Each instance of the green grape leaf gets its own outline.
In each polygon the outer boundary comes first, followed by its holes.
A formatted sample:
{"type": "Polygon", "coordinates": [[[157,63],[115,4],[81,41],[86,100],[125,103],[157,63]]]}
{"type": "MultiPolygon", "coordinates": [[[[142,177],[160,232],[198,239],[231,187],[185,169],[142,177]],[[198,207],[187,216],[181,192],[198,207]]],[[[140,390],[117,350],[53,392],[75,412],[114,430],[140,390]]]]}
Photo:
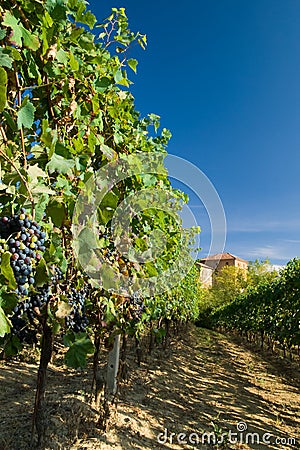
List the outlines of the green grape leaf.
{"type": "Polygon", "coordinates": [[[65,356],[65,362],[67,366],[74,368],[82,368],[86,366],[87,362],[87,355],[94,353],[94,347],[90,339],[86,333],[80,333],[76,334],[72,333],[72,336],[65,335],[64,340],[65,346],[69,346],[69,350],[67,352],[65,356]]]}
{"type": "Polygon", "coordinates": [[[56,57],[57,61],[65,65],[68,63],[69,59],[68,53],[62,49],[59,49],[57,52],[56,57]]]}
{"type": "Polygon", "coordinates": [[[101,202],[101,209],[104,208],[112,209],[115,210],[118,204],[119,198],[114,192],[111,191],[106,194],[101,202]]]}
{"type": "Polygon", "coordinates": [[[3,111],[3,115],[8,125],[12,131],[16,132],[18,129],[16,124],[13,119],[7,111],[3,111]]]}
{"type": "Polygon", "coordinates": [[[64,22],[66,19],[66,8],[64,4],[59,4],[59,2],[52,2],[56,5],[55,6],[50,13],[52,19],[54,19],[54,22],[64,22]]]}
{"type": "Polygon", "coordinates": [[[10,335],[10,339],[9,340],[6,344],[4,348],[5,355],[9,357],[12,356],[14,356],[18,354],[21,349],[22,351],[23,346],[20,341],[18,337],[14,335],[10,335]]]}
{"type": "Polygon", "coordinates": [[[102,209],[104,210],[99,210],[98,213],[99,223],[103,225],[106,225],[112,218],[114,214],[114,211],[110,209],[102,209]]]}
{"type": "Polygon", "coordinates": [[[0,304],[6,314],[10,314],[13,310],[13,308],[17,305],[18,301],[18,296],[16,293],[8,292],[1,292],[1,295],[0,304]]]}
{"type": "Polygon", "coordinates": [[[155,186],[157,182],[157,180],[156,176],[152,174],[147,173],[145,174],[140,174],[140,176],[143,182],[143,185],[147,188],[155,186]]]}
{"type": "Polygon", "coordinates": [[[2,274],[8,282],[8,285],[10,289],[14,290],[17,288],[17,284],[14,275],[13,270],[10,263],[11,256],[11,252],[6,252],[1,255],[1,272],[2,274]]]}
{"type": "Polygon", "coordinates": [[[103,77],[99,79],[95,82],[95,87],[97,91],[102,93],[103,92],[112,84],[112,81],[107,77],[103,77]]]}
{"type": "Polygon", "coordinates": [[[55,195],[56,193],[55,191],[44,184],[44,181],[40,180],[32,189],[32,195],[38,199],[39,199],[39,195],[42,194],[55,195]]]}
{"type": "Polygon", "coordinates": [[[136,59],[131,59],[133,58],[129,59],[128,58],[127,64],[128,62],[128,66],[136,73],[137,72],[137,68],[138,62],[136,59]]]}
{"type": "Polygon", "coordinates": [[[79,68],[79,63],[77,59],[75,57],[72,52],[70,52],[69,57],[69,63],[72,70],[77,71],[79,68]]]}
{"type": "Polygon", "coordinates": [[[37,36],[31,33],[26,29],[23,26],[22,29],[22,34],[24,46],[34,51],[38,50],[40,45],[39,40],[37,36]]]}
{"type": "Polygon", "coordinates": [[[23,26],[19,23],[19,20],[14,17],[9,11],[6,11],[5,15],[4,15],[2,23],[4,26],[12,28],[13,34],[10,40],[20,47],[22,46],[22,30],[23,26]]]}
{"type": "Polygon", "coordinates": [[[51,217],[52,220],[54,225],[59,228],[61,227],[64,220],[66,216],[66,210],[64,205],[63,202],[56,199],[51,199],[51,200],[48,204],[46,211],[47,215],[51,217]]]}
{"type": "Polygon", "coordinates": [[[149,276],[150,277],[154,277],[158,276],[158,273],[155,264],[150,261],[148,261],[145,263],[145,267],[149,276]]]}
{"type": "Polygon", "coordinates": [[[37,163],[35,165],[29,166],[27,170],[28,172],[28,174],[32,183],[36,183],[37,182],[39,177],[44,178],[46,177],[46,173],[39,167],[37,163]]]}
{"type": "Polygon", "coordinates": [[[13,59],[6,53],[4,51],[1,47],[0,50],[0,66],[6,67],[10,69],[12,68],[13,59]]]}
{"type": "Polygon", "coordinates": [[[35,205],[35,219],[38,223],[42,219],[48,203],[49,201],[49,197],[48,193],[39,193],[39,194],[37,197],[37,201],[35,205]]]}
{"type": "Polygon", "coordinates": [[[1,306],[0,307],[0,337],[3,337],[5,334],[10,332],[10,324],[1,306]]]}
{"type": "Polygon", "coordinates": [[[84,24],[88,25],[90,29],[94,29],[93,28],[97,20],[96,19],[95,15],[93,14],[89,11],[88,11],[83,15],[82,16],[79,21],[84,24]]]}
{"type": "Polygon", "coordinates": [[[63,190],[63,194],[66,196],[74,196],[74,194],[71,189],[72,189],[72,185],[70,181],[60,176],[61,177],[58,177],[56,184],[56,188],[60,190],[63,190]]]}
{"type": "Polygon", "coordinates": [[[79,37],[83,34],[84,30],[84,28],[79,27],[81,28],[77,28],[73,30],[72,30],[71,34],[69,36],[69,40],[70,40],[74,43],[76,44],[79,37]]]}
{"type": "Polygon", "coordinates": [[[49,272],[44,258],[41,258],[36,268],[35,279],[36,282],[36,286],[42,286],[46,284],[49,280],[49,272]]]}
{"type": "Polygon", "coordinates": [[[5,70],[1,66],[0,69],[0,111],[1,113],[4,109],[6,105],[7,83],[7,74],[5,70]]]}
{"type": "Polygon", "coordinates": [[[22,61],[22,56],[18,50],[16,48],[12,47],[9,47],[5,50],[9,51],[10,57],[12,57],[14,61],[22,61]]]}
{"type": "Polygon", "coordinates": [[[43,24],[44,24],[46,28],[51,28],[53,24],[53,21],[48,11],[46,11],[48,10],[44,11],[43,20],[43,24]]]}
{"type": "Polygon", "coordinates": [[[116,316],[116,311],[113,303],[111,299],[109,299],[106,306],[105,319],[106,322],[110,323],[111,321],[115,320],[116,316]]]}
{"type": "Polygon", "coordinates": [[[117,271],[116,271],[111,267],[107,264],[106,264],[101,267],[101,280],[103,288],[108,290],[111,288],[112,284],[112,281],[115,285],[117,282],[117,271]]]}
{"type": "Polygon", "coordinates": [[[70,159],[67,159],[61,156],[54,153],[46,166],[50,174],[56,172],[65,174],[66,173],[75,166],[75,161],[70,159]]]}
{"type": "Polygon", "coordinates": [[[22,127],[29,128],[33,125],[35,108],[33,104],[27,99],[29,98],[25,98],[18,112],[18,119],[17,117],[18,128],[21,129],[22,127]]]}
{"type": "Polygon", "coordinates": [[[119,69],[115,71],[114,75],[114,79],[116,83],[119,83],[123,78],[123,74],[121,70],[119,69]]]}
{"type": "Polygon", "coordinates": [[[80,232],[78,236],[78,242],[79,248],[84,254],[84,250],[87,250],[90,254],[90,250],[97,247],[97,240],[95,235],[93,231],[87,227],[84,227],[80,232]]]}

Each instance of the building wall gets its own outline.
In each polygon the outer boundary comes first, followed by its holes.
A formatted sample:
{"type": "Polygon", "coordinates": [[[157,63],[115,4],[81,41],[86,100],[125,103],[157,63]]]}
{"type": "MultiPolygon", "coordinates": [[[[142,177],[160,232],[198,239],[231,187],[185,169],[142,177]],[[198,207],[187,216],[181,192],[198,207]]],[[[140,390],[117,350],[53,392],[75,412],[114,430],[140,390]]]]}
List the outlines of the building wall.
{"type": "Polygon", "coordinates": [[[204,287],[211,287],[213,283],[213,269],[206,266],[200,263],[197,264],[200,272],[199,279],[200,277],[200,281],[204,287]]]}

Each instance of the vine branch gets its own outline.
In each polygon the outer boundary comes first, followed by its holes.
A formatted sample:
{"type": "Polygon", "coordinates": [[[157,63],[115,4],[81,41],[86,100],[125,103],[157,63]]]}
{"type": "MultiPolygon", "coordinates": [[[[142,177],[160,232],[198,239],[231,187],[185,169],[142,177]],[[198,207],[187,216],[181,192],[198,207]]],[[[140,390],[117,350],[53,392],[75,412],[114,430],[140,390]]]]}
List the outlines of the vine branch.
{"type": "MultiPolygon", "coordinates": [[[[23,125],[20,129],[20,134],[22,150],[24,161],[24,169],[27,170],[27,164],[25,142],[24,136],[23,125]]],[[[20,109],[20,107],[22,102],[21,87],[19,80],[18,73],[16,69],[16,65],[14,63],[15,69],[15,76],[16,84],[18,91],[17,96],[18,94],[18,105],[20,109]]]]}
{"type": "MultiPolygon", "coordinates": [[[[2,156],[16,171],[23,183],[28,193],[29,199],[31,203],[32,207],[32,215],[34,219],[35,213],[35,205],[33,196],[28,183],[25,177],[24,177],[15,163],[0,147],[0,156],[2,156]]],[[[4,139],[5,134],[4,130],[3,129],[1,125],[0,127],[1,133],[3,137],[4,139]]],[[[4,140],[5,143],[5,139],[2,140],[4,140]]]]}

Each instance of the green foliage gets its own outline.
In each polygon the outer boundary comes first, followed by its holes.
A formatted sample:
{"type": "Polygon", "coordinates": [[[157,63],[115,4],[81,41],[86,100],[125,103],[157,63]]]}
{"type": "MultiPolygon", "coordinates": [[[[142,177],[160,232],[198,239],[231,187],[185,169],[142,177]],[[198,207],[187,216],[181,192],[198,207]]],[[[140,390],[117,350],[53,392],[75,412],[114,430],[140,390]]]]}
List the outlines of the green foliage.
{"type": "Polygon", "coordinates": [[[272,269],[269,260],[262,260],[264,261],[255,260],[254,262],[250,261],[248,268],[247,279],[247,286],[256,286],[260,283],[269,282],[273,281],[274,279],[278,277],[278,272],[272,269]]]}
{"type": "Polygon", "coordinates": [[[247,273],[243,269],[233,266],[225,266],[220,271],[215,273],[214,276],[213,286],[210,291],[213,307],[221,306],[221,304],[225,304],[229,303],[241,292],[247,287],[247,273]]]}
{"type": "MultiPolygon", "coordinates": [[[[51,277],[54,265],[60,268],[67,279],[78,285],[84,285],[87,281],[76,261],[72,244],[72,219],[76,198],[86,182],[98,169],[111,161],[117,161],[132,154],[150,153],[164,158],[171,133],[164,128],[159,135],[160,117],[154,114],[142,118],[135,108],[134,99],[128,88],[132,83],[127,74],[137,71],[137,60],[128,57],[131,46],[136,43],[145,49],[146,36],[130,31],[124,8],[113,8],[110,17],[98,24],[95,17],[87,8],[85,0],[19,0],[15,2],[3,0],[0,6],[1,25],[0,33],[0,143],[1,185],[0,195],[1,213],[9,215],[23,206],[32,210],[32,214],[47,232],[48,246],[36,269],[36,288],[45,285],[51,277]]],[[[187,196],[171,187],[165,170],[157,174],[146,174],[121,181],[104,199],[99,209],[99,232],[102,236],[99,246],[110,268],[137,278],[161,274],[177,256],[182,232],[181,227],[171,216],[156,208],[142,209],[138,217],[131,222],[136,247],[147,251],[149,247],[148,236],[153,230],[155,238],[159,239],[158,229],[166,235],[167,241],[164,252],[152,261],[141,265],[111,255],[112,239],[110,233],[111,219],[117,207],[126,196],[145,188],[173,193],[173,209],[178,211],[187,200],[187,196]]],[[[171,292],[154,299],[140,322],[135,324],[128,314],[128,305],[122,296],[113,296],[100,289],[93,289],[87,307],[90,323],[89,334],[113,335],[116,330],[140,329],[142,323],[154,317],[172,317],[187,320],[196,317],[198,301],[195,274],[193,270],[181,284],[171,292]]],[[[84,335],[66,337],[65,341],[69,348],[65,361],[73,367],[84,365],[86,357],[92,350],[90,338],[84,335]]],[[[3,279],[3,292],[11,293],[16,287],[9,263],[9,255],[3,254],[1,261],[1,272],[3,279]]],[[[58,290],[47,306],[48,321],[55,330],[64,324],[56,316],[63,293],[58,290]]],[[[1,311],[0,334],[8,333],[9,322],[6,318],[12,315],[13,304],[1,311]]],[[[8,352],[18,351],[18,344],[11,337],[8,352]]],[[[190,242],[194,234],[192,230],[185,235],[186,242],[190,242]]]]}
{"type": "Polygon", "coordinates": [[[262,333],[281,343],[284,346],[291,348],[291,346],[300,344],[300,281],[300,259],[295,259],[290,261],[280,275],[271,281],[265,281],[255,286],[251,287],[229,304],[221,307],[215,311],[212,318],[215,326],[221,326],[230,330],[235,329],[239,331],[251,331],[257,333],[262,333]]]}
{"type": "Polygon", "coordinates": [[[199,317],[199,309],[201,298],[200,299],[201,293],[199,279],[199,275],[197,267],[194,265],[184,279],[175,286],[169,291],[159,296],[150,299],[146,302],[147,308],[147,315],[146,320],[156,320],[162,317],[171,320],[194,321],[199,317]]]}
{"type": "Polygon", "coordinates": [[[7,333],[9,333],[10,329],[10,325],[4,312],[1,306],[0,307],[0,337],[2,337],[7,333]]]}
{"type": "Polygon", "coordinates": [[[1,255],[1,265],[0,270],[1,268],[1,273],[4,277],[7,283],[9,288],[12,290],[16,289],[17,286],[13,271],[11,266],[10,263],[11,254],[8,252],[6,252],[1,255]]]}
{"type": "Polygon", "coordinates": [[[226,266],[219,271],[214,273],[213,280],[213,286],[209,289],[202,288],[202,292],[200,306],[200,312],[198,320],[199,325],[211,327],[212,325],[211,317],[215,310],[223,306],[228,305],[236,299],[242,292],[246,295],[249,290],[256,287],[261,284],[267,284],[278,278],[278,272],[270,269],[270,265],[268,260],[260,261],[257,260],[249,263],[248,272],[242,269],[234,266],[226,266]]]}
{"type": "Polygon", "coordinates": [[[92,354],[94,351],[94,347],[89,337],[84,333],[70,333],[64,336],[64,341],[65,345],[69,347],[69,348],[65,356],[65,363],[70,367],[75,368],[86,367],[86,358],[88,354],[92,354]]]}
{"type": "Polygon", "coordinates": [[[33,105],[28,99],[26,96],[22,103],[19,110],[18,109],[17,120],[18,128],[20,129],[23,127],[27,128],[31,128],[33,124],[34,120],[34,115],[35,109],[33,105]]]}
{"type": "Polygon", "coordinates": [[[225,266],[219,271],[214,273],[213,278],[213,285],[209,289],[203,286],[200,290],[200,298],[199,315],[197,319],[197,324],[206,327],[211,327],[211,315],[214,310],[222,305],[231,303],[247,286],[246,272],[240,268],[233,266],[225,266]]]}

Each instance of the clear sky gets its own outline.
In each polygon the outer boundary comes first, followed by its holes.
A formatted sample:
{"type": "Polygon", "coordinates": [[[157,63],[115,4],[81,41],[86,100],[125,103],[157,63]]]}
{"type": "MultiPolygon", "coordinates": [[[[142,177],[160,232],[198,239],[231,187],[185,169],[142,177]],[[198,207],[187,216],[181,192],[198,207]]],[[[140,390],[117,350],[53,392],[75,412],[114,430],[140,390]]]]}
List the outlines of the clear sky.
{"type": "MultiPolygon", "coordinates": [[[[173,135],[167,151],[193,162],[209,177],[221,197],[226,214],[228,228],[226,250],[248,260],[269,258],[273,263],[284,264],[293,257],[300,256],[300,31],[300,0],[214,0],[156,1],[146,2],[134,0],[92,0],[89,7],[99,20],[109,15],[111,7],[125,7],[132,31],[139,31],[147,35],[148,45],[146,52],[134,48],[130,56],[139,59],[138,76],[132,76],[134,84],[131,90],[136,100],[136,106],[143,116],[152,112],[161,116],[161,125],[170,129],[173,135]]],[[[195,213],[203,229],[203,247],[205,251],[207,232],[207,218],[195,204],[195,213]]]]}

